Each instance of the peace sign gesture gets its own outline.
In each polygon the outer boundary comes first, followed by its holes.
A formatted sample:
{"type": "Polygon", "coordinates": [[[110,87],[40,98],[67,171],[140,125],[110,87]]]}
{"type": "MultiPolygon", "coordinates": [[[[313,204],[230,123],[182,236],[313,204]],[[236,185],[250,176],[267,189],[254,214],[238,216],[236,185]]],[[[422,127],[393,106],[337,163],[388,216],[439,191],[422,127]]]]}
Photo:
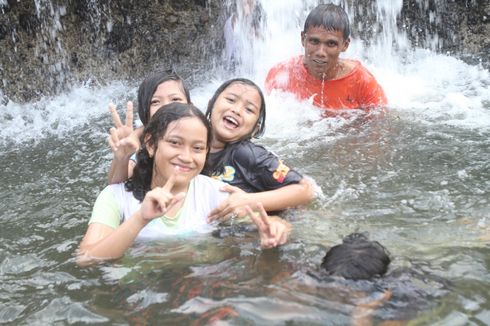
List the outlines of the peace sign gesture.
{"type": "Polygon", "coordinates": [[[110,102],[109,108],[112,118],[115,127],[110,128],[110,133],[108,140],[110,146],[116,158],[126,158],[131,156],[140,146],[138,137],[133,132],[133,103],[128,100],[126,112],[126,122],[123,124],[114,104],[110,102]]]}
{"type": "Polygon", "coordinates": [[[167,212],[175,205],[181,201],[185,197],[185,193],[179,193],[175,195],[172,194],[171,191],[175,183],[176,177],[176,173],[173,173],[167,181],[163,187],[156,187],[150,191],[146,194],[141,206],[141,215],[144,220],[151,220],[157,217],[163,216],[167,212]]]}
{"type": "Polygon", "coordinates": [[[268,216],[266,211],[261,203],[257,203],[256,207],[258,211],[258,214],[255,212],[248,206],[244,207],[252,220],[257,227],[260,236],[261,244],[261,248],[265,249],[268,248],[272,248],[283,244],[287,242],[288,237],[291,230],[291,225],[287,222],[280,218],[276,216],[268,216]]]}

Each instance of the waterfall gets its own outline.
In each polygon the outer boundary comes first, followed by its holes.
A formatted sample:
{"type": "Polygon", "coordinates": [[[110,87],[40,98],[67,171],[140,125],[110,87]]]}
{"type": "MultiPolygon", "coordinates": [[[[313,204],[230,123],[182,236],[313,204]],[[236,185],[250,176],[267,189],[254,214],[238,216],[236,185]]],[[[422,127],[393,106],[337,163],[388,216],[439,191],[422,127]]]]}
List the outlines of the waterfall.
{"type": "MultiPolygon", "coordinates": [[[[393,112],[401,115],[412,114],[414,119],[433,124],[444,123],[471,128],[489,129],[489,72],[478,64],[470,65],[448,54],[436,52],[443,43],[436,33],[421,40],[409,40],[408,34],[409,26],[400,20],[402,0],[376,0],[362,6],[351,0],[333,1],[345,7],[351,20],[352,38],[349,48],[343,57],[361,60],[376,77],[386,92],[393,112]]],[[[275,1],[255,0],[261,11],[259,16],[247,16],[242,3],[252,0],[227,0],[225,6],[228,16],[235,11],[237,19],[234,32],[238,63],[233,70],[223,74],[219,70],[195,77],[199,85],[192,90],[193,101],[203,109],[215,88],[225,79],[241,76],[250,78],[262,86],[268,70],[276,63],[304,52],[299,39],[307,13],[319,2],[312,0],[289,0],[275,1]]],[[[111,100],[123,107],[126,100],[135,99],[135,83],[131,85],[116,80],[111,84],[100,87],[88,80],[85,86],[80,85],[55,97],[46,97],[26,104],[4,101],[1,105],[0,142],[20,142],[52,135],[63,136],[71,129],[83,125],[94,116],[106,116],[107,104],[111,100]],[[15,137],[20,131],[23,137],[15,137]]],[[[51,88],[68,82],[69,67],[68,62],[75,59],[68,56],[60,36],[65,31],[61,21],[67,9],[48,0],[35,0],[36,18],[40,25],[40,37],[33,50],[35,56],[38,52],[46,53],[41,58],[48,70],[46,82],[51,88]]],[[[298,103],[292,97],[268,98],[268,134],[288,139],[297,128],[317,118],[317,110],[307,104],[298,103]],[[287,118],[281,108],[290,108],[287,118]]],[[[100,29],[100,33],[110,33],[114,24],[109,7],[90,1],[80,8],[94,27],[100,29]]],[[[438,23],[440,7],[428,7],[429,1],[416,0],[434,22],[438,23]]],[[[226,65],[226,55],[216,61],[220,68],[226,65]]],[[[320,123],[319,130],[321,125],[332,122],[328,120],[320,123]]],[[[27,78],[16,82],[28,83],[27,78]]],[[[8,6],[4,1],[0,7],[8,6]]],[[[94,39],[94,45],[101,41],[94,39]]]]}
{"type": "MultiPolygon", "coordinates": [[[[334,1],[346,9],[350,18],[352,27],[352,39],[348,50],[340,56],[361,60],[380,82],[388,96],[391,108],[396,114],[407,115],[415,114],[413,118],[429,124],[438,124],[442,123],[470,128],[482,128],[486,131],[490,126],[490,116],[488,108],[490,101],[489,84],[490,80],[488,71],[479,65],[469,65],[449,55],[436,52],[442,43],[437,35],[426,37],[424,43],[419,40],[413,44],[408,38],[406,25],[398,24],[402,8],[402,0],[378,0],[372,2],[370,6],[362,6],[353,1],[334,1]]],[[[237,23],[238,28],[236,34],[240,63],[230,76],[236,75],[249,77],[262,86],[268,70],[276,63],[302,53],[303,49],[300,42],[300,34],[307,14],[319,2],[310,0],[300,1],[289,0],[271,1],[257,0],[264,20],[261,24],[263,28],[258,36],[253,35],[242,26],[250,23],[245,20],[237,23]]],[[[312,137],[305,134],[298,136],[296,131],[316,117],[316,110],[306,103],[299,103],[290,96],[268,98],[268,121],[275,120],[267,123],[268,134],[287,139],[301,137],[308,139],[312,137]],[[286,118],[284,112],[288,113],[286,118]]],[[[324,121],[318,124],[318,129],[310,129],[308,133],[318,135],[328,122],[324,121]]],[[[209,93],[198,90],[198,101],[204,104],[209,93]]],[[[432,18],[437,16],[436,8],[426,8],[432,18]]]]}

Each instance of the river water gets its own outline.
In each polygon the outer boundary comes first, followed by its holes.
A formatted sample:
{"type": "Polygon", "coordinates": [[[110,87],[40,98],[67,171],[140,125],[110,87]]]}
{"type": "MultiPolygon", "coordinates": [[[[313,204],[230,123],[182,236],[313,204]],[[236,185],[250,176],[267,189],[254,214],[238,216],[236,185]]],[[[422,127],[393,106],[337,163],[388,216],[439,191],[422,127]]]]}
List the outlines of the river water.
{"type": "MultiPolygon", "coordinates": [[[[23,324],[205,324],[221,319],[222,324],[287,324],[292,325],[349,324],[353,306],[372,291],[371,285],[320,281],[312,277],[328,247],[341,241],[342,237],[354,231],[364,231],[387,247],[393,259],[387,279],[378,284],[393,289],[394,298],[372,313],[375,321],[401,319],[424,325],[482,325],[490,323],[490,72],[479,65],[469,65],[455,58],[426,49],[409,47],[402,33],[393,26],[368,47],[354,39],[345,57],[361,59],[384,87],[390,102],[387,115],[363,119],[357,113],[335,118],[322,118],[319,111],[308,103],[298,103],[289,95],[275,94],[267,98],[267,125],[265,137],[257,141],[283,157],[286,162],[314,180],[318,186],[318,198],[308,207],[287,211],[284,216],[295,226],[289,243],[279,249],[260,251],[254,231],[235,227],[219,234],[177,239],[135,245],[120,261],[82,269],[74,263],[74,253],[85,231],[94,200],[105,184],[111,157],[106,135],[111,123],[107,108],[108,101],[117,103],[122,112],[125,101],[136,98],[137,81],[131,84],[116,81],[107,86],[79,86],[61,95],[26,104],[6,103],[0,110],[0,158],[2,165],[0,199],[0,323],[23,324]]],[[[235,74],[251,78],[262,86],[268,67],[278,61],[302,52],[299,35],[306,14],[315,1],[261,1],[268,22],[253,45],[242,48],[242,61],[235,74]]],[[[232,74],[218,69],[191,91],[193,102],[203,109],[215,88],[232,74]]],[[[400,8],[401,1],[377,1],[380,15],[389,27],[400,8]]],[[[248,44],[246,33],[242,33],[242,44],[248,44]]]]}

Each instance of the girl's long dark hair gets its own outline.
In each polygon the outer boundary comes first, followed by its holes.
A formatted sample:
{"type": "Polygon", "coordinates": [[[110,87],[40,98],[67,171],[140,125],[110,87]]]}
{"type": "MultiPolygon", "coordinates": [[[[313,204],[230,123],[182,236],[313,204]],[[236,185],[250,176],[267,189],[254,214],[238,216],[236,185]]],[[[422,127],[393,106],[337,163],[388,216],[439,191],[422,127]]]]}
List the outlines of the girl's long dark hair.
{"type": "Polygon", "coordinates": [[[147,148],[149,146],[153,148],[156,153],[158,146],[158,141],[164,137],[167,131],[169,124],[180,119],[188,117],[195,117],[199,118],[207,130],[207,151],[210,147],[212,134],[208,121],[201,111],[191,104],[187,104],[175,102],[163,106],[157,110],[144,129],[143,135],[144,145],[137,154],[137,162],[132,175],[125,184],[126,190],[132,192],[134,197],[141,202],[144,198],[147,192],[151,190],[151,184],[153,176],[154,158],[149,155],[147,148]]]}
{"type": "Polygon", "coordinates": [[[263,135],[265,131],[266,109],[265,99],[262,90],[251,80],[243,78],[236,78],[227,81],[220,85],[208,103],[206,114],[207,119],[211,122],[211,115],[215,104],[219,96],[230,86],[235,83],[247,85],[255,88],[259,94],[261,101],[259,116],[255,125],[252,129],[251,133],[245,136],[241,139],[233,143],[226,144],[224,149],[221,152],[219,158],[216,162],[206,161],[206,164],[203,170],[203,174],[210,175],[218,175],[224,172],[224,165],[230,158],[235,148],[238,147],[241,142],[248,141],[252,138],[258,138],[263,135]]]}
{"type": "Polygon", "coordinates": [[[177,74],[173,72],[169,73],[165,72],[160,72],[149,77],[144,80],[140,85],[138,92],[138,114],[140,119],[142,123],[146,126],[150,119],[150,108],[152,97],[159,85],[167,81],[175,81],[180,83],[182,90],[186,97],[187,102],[191,104],[190,94],[182,79],[177,74]]]}

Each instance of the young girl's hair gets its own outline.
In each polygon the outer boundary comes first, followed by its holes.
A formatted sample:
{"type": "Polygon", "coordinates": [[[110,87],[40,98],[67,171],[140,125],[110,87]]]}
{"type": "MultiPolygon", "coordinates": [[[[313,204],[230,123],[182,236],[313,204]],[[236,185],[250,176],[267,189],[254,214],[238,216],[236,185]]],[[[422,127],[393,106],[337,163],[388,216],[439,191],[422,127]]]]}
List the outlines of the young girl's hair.
{"type": "Polygon", "coordinates": [[[208,159],[202,173],[209,175],[220,174],[224,172],[224,162],[228,161],[235,147],[243,140],[249,140],[253,137],[258,139],[265,131],[266,108],[265,99],[262,90],[251,80],[243,78],[235,78],[225,82],[217,89],[212,97],[209,101],[206,113],[206,117],[210,120],[213,109],[218,97],[230,86],[235,83],[247,85],[256,88],[261,100],[259,116],[255,125],[252,129],[250,133],[234,143],[226,144],[222,154],[217,162],[209,162],[208,159]]]}
{"type": "Polygon", "coordinates": [[[139,117],[142,123],[146,126],[150,119],[150,111],[151,101],[154,94],[159,85],[167,81],[175,81],[179,83],[188,103],[191,103],[190,94],[182,79],[177,74],[173,72],[169,73],[161,72],[146,78],[141,84],[138,90],[138,111],[139,117]]]}
{"type": "Polygon", "coordinates": [[[342,244],[332,247],[326,254],[322,262],[321,267],[331,275],[336,276],[340,276],[349,279],[357,280],[362,279],[369,279],[376,276],[381,276],[385,274],[391,261],[388,251],[378,241],[369,241],[365,234],[357,233],[352,233],[344,238],[342,244]]]}
{"type": "Polygon", "coordinates": [[[174,102],[163,106],[156,111],[143,131],[143,137],[145,144],[137,154],[137,163],[134,169],[132,177],[126,182],[125,187],[127,191],[133,192],[133,196],[141,202],[146,194],[150,190],[153,173],[154,158],[150,156],[146,148],[149,146],[153,147],[156,153],[159,140],[163,138],[167,131],[169,124],[180,119],[188,117],[197,117],[207,129],[207,151],[209,151],[212,135],[209,123],[201,111],[191,104],[187,104],[174,102]]]}
{"type": "Polygon", "coordinates": [[[349,19],[347,14],[343,8],[337,5],[331,3],[329,4],[321,4],[316,7],[310,12],[305,21],[304,28],[303,32],[307,33],[309,28],[314,27],[320,27],[324,28],[329,31],[338,31],[342,32],[344,39],[348,39],[350,34],[350,26],[349,19]]]}

